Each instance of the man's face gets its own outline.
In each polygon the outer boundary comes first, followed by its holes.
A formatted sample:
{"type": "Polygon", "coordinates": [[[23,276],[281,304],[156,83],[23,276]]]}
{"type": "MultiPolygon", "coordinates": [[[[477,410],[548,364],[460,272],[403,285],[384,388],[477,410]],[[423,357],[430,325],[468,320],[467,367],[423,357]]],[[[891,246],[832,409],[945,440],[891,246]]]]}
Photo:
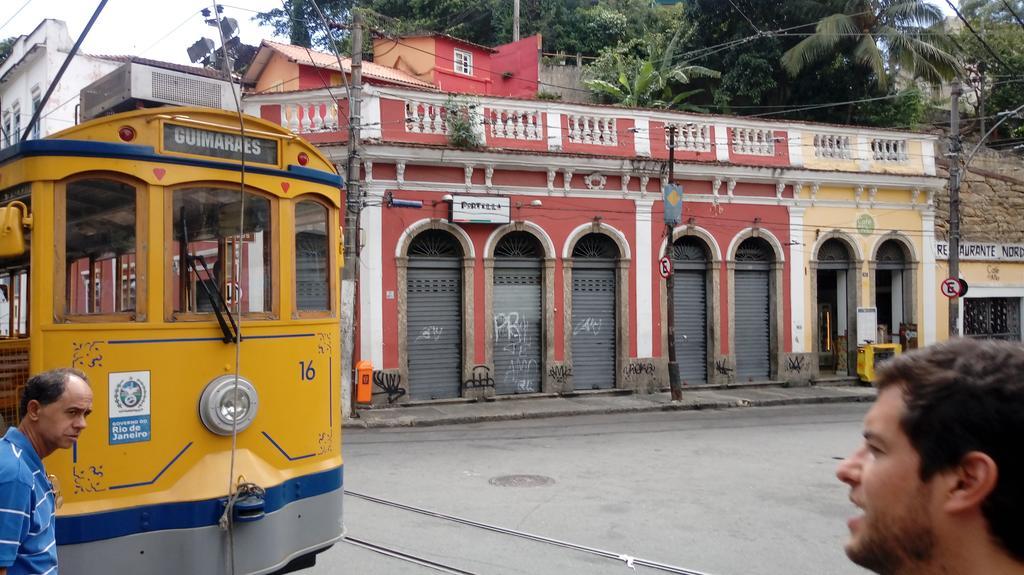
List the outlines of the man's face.
{"type": "Polygon", "coordinates": [[[70,448],[77,440],[80,434],[87,427],[86,418],[91,412],[93,396],[90,388],[81,378],[69,374],[64,392],[54,403],[38,407],[36,429],[48,452],[61,448],[70,448]]]}
{"type": "Polygon", "coordinates": [[[850,486],[850,500],[864,513],[848,520],[850,538],[844,548],[851,561],[880,574],[900,573],[906,568],[926,562],[931,558],[935,546],[933,484],[922,482],[919,475],[920,457],[899,425],[905,410],[905,403],[899,386],[889,386],[882,391],[864,419],[864,444],[838,466],[837,478],[850,486]]]}

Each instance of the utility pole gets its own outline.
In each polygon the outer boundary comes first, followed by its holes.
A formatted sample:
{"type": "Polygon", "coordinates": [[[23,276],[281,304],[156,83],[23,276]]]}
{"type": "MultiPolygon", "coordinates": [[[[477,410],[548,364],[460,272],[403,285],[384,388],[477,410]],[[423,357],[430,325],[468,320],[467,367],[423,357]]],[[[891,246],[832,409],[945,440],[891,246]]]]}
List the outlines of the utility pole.
{"type": "Polygon", "coordinates": [[[513,30],[513,37],[512,39],[514,43],[520,39],[520,0],[514,0],[513,30]]]}
{"type": "MultiPolygon", "coordinates": [[[[351,41],[351,84],[349,92],[349,132],[346,174],[346,195],[344,224],[345,248],[345,263],[342,273],[342,308],[343,312],[342,373],[343,381],[353,382],[352,369],[356,351],[354,347],[358,301],[360,218],[362,203],[360,153],[361,95],[362,91],[361,68],[363,38],[362,29],[362,16],[354,11],[351,41]]],[[[349,386],[349,398],[354,398],[354,385],[349,386]]]]}
{"type": "MultiPolygon", "coordinates": [[[[954,80],[951,86],[951,130],[950,137],[951,141],[949,179],[949,272],[949,277],[959,279],[960,216],[960,200],[959,195],[961,179],[960,157],[962,149],[959,116],[959,99],[962,94],[962,88],[959,80],[954,80]]],[[[949,338],[959,336],[958,322],[960,307],[959,297],[951,297],[949,301],[949,338]]],[[[928,289],[934,289],[933,285],[928,289]]]]}
{"type": "MultiPolygon", "coordinates": [[[[668,346],[668,365],[671,401],[682,401],[682,394],[679,367],[677,360],[675,329],[675,307],[674,280],[675,270],[673,269],[666,279],[667,324],[668,346]]],[[[674,156],[676,125],[669,125],[669,134],[668,185],[672,185],[674,181],[674,156]]],[[[665,227],[666,245],[663,256],[670,258],[674,250],[673,237],[673,224],[666,218],[665,227]]],[[[664,210],[669,209],[666,203],[664,210]]]]}

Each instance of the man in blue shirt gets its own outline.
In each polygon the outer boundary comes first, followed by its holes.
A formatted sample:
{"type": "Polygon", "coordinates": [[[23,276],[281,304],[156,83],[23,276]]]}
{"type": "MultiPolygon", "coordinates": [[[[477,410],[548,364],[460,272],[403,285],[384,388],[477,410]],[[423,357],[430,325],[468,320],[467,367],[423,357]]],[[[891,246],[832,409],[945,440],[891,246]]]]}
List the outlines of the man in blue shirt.
{"type": "Polygon", "coordinates": [[[20,405],[21,421],[17,428],[11,427],[0,441],[0,575],[21,575],[26,574],[55,575],[57,571],[57,555],[54,526],[54,514],[61,501],[59,490],[55,490],[41,460],[57,449],[72,447],[86,426],[86,418],[91,412],[93,396],[84,374],[74,369],[57,369],[39,374],[30,379],[23,390],[20,405]]]}

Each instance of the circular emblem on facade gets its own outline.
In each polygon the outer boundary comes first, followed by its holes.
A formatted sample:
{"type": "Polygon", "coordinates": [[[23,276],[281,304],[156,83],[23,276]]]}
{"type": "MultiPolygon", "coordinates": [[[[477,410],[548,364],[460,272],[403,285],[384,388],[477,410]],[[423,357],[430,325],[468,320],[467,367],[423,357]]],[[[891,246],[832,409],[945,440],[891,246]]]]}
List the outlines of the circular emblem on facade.
{"type": "Polygon", "coordinates": [[[118,408],[125,409],[135,409],[142,405],[146,394],[145,386],[139,381],[133,378],[129,378],[117,384],[114,396],[115,402],[118,408]]]}
{"type": "Polygon", "coordinates": [[[607,182],[607,177],[597,171],[584,177],[584,182],[589,190],[603,190],[607,182]]]}
{"type": "Polygon", "coordinates": [[[859,233],[864,236],[870,236],[875,230],[875,222],[873,217],[868,214],[861,214],[856,221],[856,226],[859,233]]]}

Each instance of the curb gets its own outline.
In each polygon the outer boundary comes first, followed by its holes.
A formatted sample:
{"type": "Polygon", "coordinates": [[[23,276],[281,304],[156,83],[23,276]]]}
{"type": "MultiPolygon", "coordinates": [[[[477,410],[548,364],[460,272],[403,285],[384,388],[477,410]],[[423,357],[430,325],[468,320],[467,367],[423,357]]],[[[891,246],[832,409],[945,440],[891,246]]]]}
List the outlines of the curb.
{"type": "Polygon", "coordinates": [[[700,401],[692,403],[661,404],[653,402],[650,406],[605,407],[594,409],[567,409],[533,412],[524,411],[496,414],[465,415],[422,418],[414,415],[402,416],[393,419],[369,421],[364,419],[348,418],[343,421],[343,428],[365,429],[416,427],[424,427],[533,419],[542,419],[583,415],[616,414],[679,411],[693,411],[820,404],[861,403],[874,401],[874,396],[857,394],[852,395],[782,398],[752,400],[740,399],[732,401],[700,401]]]}

